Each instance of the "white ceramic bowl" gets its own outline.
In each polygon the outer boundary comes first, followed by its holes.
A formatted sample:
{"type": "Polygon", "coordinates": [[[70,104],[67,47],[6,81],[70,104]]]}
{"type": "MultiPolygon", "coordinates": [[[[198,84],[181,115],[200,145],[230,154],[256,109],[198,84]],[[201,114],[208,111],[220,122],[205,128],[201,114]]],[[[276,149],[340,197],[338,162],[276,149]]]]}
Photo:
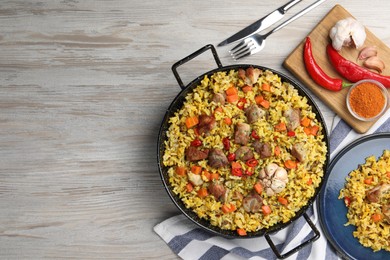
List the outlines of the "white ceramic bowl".
{"type": "Polygon", "coordinates": [[[367,80],[362,80],[352,85],[349,90],[346,98],[346,102],[349,112],[356,118],[362,121],[372,121],[377,119],[384,114],[387,109],[389,101],[388,92],[388,91],[380,82],[373,80],[365,79],[367,80]],[[358,87],[360,85],[365,83],[371,83],[375,85],[381,92],[384,98],[384,104],[382,108],[377,114],[373,115],[370,117],[365,117],[356,113],[356,112],[352,107],[351,102],[350,104],[350,99],[352,91],[358,87]]]}

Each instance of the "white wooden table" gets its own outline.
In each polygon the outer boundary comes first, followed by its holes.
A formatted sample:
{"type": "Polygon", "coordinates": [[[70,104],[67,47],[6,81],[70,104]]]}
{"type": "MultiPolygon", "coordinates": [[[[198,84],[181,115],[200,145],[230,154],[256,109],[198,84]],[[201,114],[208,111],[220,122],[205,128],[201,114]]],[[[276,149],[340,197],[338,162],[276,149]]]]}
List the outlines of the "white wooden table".
{"type": "MultiPolygon", "coordinates": [[[[154,225],[179,212],[171,202],[162,185],[157,168],[157,135],[164,112],[180,90],[171,70],[172,64],[208,43],[215,44],[288,1],[263,0],[233,1],[175,1],[139,0],[90,1],[57,0],[53,1],[0,1],[0,259],[60,258],[65,257],[87,259],[95,258],[140,259],[152,258],[177,259],[170,249],[152,230],[154,225]]],[[[390,44],[389,18],[390,6],[387,0],[362,1],[329,0],[308,14],[268,38],[266,47],[261,53],[239,62],[266,66],[290,74],[281,65],[286,57],[337,2],[343,6],[386,43],[390,44]]],[[[182,68],[180,72],[186,84],[202,73],[216,67],[210,55],[203,55],[182,68]]],[[[217,48],[223,65],[237,64],[228,55],[227,48],[217,48]]],[[[330,129],[334,113],[317,99],[330,129]]],[[[290,10],[287,17],[314,1],[305,1],[290,10]]]]}

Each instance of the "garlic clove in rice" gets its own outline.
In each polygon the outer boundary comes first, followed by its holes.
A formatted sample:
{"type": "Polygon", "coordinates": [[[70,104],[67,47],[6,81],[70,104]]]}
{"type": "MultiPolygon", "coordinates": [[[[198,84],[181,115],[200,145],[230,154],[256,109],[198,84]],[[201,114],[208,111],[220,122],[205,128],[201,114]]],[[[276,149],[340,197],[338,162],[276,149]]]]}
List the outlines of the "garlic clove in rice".
{"type": "Polygon", "coordinates": [[[343,46],[350,46],[354,45],[357,49],[362,46],[366,38],[366,34],[364,26],[359,23],[358,21],[351,17],[338,21],[331,29],[329,35],[332,41],[332,45],[337,51],[341,50],[343,46]]]}

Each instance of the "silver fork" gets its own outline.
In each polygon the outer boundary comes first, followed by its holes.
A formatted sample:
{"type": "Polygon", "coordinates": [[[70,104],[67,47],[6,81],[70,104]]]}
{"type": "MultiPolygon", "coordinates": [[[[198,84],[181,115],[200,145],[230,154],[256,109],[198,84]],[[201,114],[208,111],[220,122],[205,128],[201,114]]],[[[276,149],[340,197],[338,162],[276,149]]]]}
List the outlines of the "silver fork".
{"type": "Polygon", "coordinates": [[[313,9],[322,3],[327,0],[318,0],[293,16],[267,33],[263,35],[257,34],[247,38],[242,41],[234,47],[229,51],[230,55],[232,56],[234,60],[238,60],[261,51],[265,45],[265,40],[268,36],[284,27],[297,19],[313,9]]]}

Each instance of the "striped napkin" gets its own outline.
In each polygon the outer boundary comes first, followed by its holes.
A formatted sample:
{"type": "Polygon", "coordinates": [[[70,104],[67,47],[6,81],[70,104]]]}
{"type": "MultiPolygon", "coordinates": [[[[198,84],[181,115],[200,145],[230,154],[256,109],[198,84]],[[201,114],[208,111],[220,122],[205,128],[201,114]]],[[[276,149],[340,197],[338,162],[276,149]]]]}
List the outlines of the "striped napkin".
{"type": "MultiPolygon", "coordinates": [[[[184,259],[222,259],[226,260],[235,259],[275,259],[277,258],[264,237],[260,237],[251,239],[228,239],[220,237],[205,231],[190,221],[183,215],[179,215],[170,218],[155,226],[154,231],[165,241],[175,254],[184,259]]],[[[353,141],[365,135],[382,132],[390,132],[390,109],[386,114],[379,119],[366,134],[358,134],[348,125],[338,117],[335,117],[330,137],[330,145],[331,159],[344,147],[353,141]]],[[[328,260],[337,259],[341,259],[327,241],[320,227],[319,218],[317,211],[316,200],[306,213],[316,225],[321,234],[320,238],[286,259],[324,259],[328,260]]],[[[304,218],[301,217],[284,229],[270,236],[273,242],[282,254],[287,252],[303,242],[314,236],[312,230],[309,226],[304,218]]]]}

